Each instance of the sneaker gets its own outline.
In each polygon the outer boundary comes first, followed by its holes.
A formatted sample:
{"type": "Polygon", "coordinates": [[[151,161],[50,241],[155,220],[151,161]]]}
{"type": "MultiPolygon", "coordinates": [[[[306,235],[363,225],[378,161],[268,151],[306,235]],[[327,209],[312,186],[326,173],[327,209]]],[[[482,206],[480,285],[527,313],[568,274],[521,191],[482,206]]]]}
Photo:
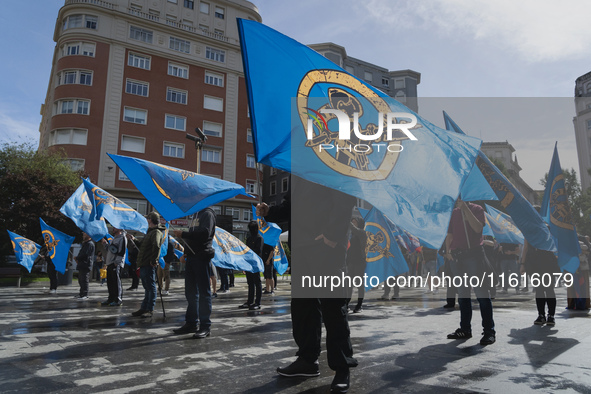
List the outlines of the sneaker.
{"type": "Polygon", "coordinates": [[[124,304],[121,302],[113,302],[109,303],[109,306],[121,306],[124,304]]]}
{"type": "Polygon", "coordinates": [[[537,319],[534,322],[535,325],[541,325],[539,326],[546,324],[546,320],[545,316],[541,315],[539,315],[537,319]]]}
{"type": "Polygon", "coordinates": [[[462,340],[471,338],[472,336],[471,332],[467,332],[463,330],[460,328],[459,328],[454,332],[452,333],[447,335],[447,338],[450,339],[460,339],[462,340]]]}
{"type": "Polygon", "coordinates": [[[256,304],[253,304],[249,306],[249,310],[260,310],[261,308],[261,306],[256,304]]]}
{"type": "Polygon", "coordinates": [[[265,290],[261,293],[265,295],[272,294],[272,291],[269,291],[265,290]]]}
{"type": "Polygon", "coordinates": [[[224,294],[230,293],[230,291],[228,290],[222,290],[218,292],[224,294]]]}
{"type": "Polygon", "coordinates": [[[80,301],[84,301],[89,299],[89,297],[87,296],[80,296],[82,297],[78,297],[76,298],[80,301]]]}
{"type": "Polygon", "coordinates": [[[133,286],[129,288],[128,287],[127,291],[133,291],[139,289],[137,287],[133,287],[133,286]]]}
{"type": "Polygon", "coordinates": [[[162,291],[162,295],[167,295],[165,296],[169,295],[169,291],[168,291],[164,290],[166,291],[162,291]]]}
{"type": "Polygon", "coordinates": [[[207,337],[210,336],[210,329],[208,328],[204,328],[206,329],[201,329],[196,332],[193,336],[194,339],[202,339],[207,337]]]}
{"type": "Polygon", "coordinates": [[[212,296],[212,298],[217,298],[217,293],[213,293],[212,296]]]}
{"type": "Polygon", "coordinates": [[[349,369],[342,370],[337,370],[334,378],[331,384],[331,388],[330,393],[345,393],[349,390],[350,386],[350,376],[349,369]]]}
{"type": "Polygon", "coordinates": [[[181,327],[173,330],[174,334],[178,335],[191,333],[195,333],[197,330],[197,329],[196,325],[193,325],[186,323],[181,327]]]}
{"type": "Polygon", "coordinates": [[[102,304],[100,305],[105,306],[109,306],[111,303],[112,302],[108,300],[100,303],[102,304]]]}
{"type": "Polygon", "coordinates": [[[277,368],[277,373],[282,376],[289,377],[315,377],[320,375],[318,361],[313,362],[315,363],[310,363],[298,357],[293,363],[286,367],[282,368],[277,368]]]}
{"type": "Polygon", "coordinates": [[[49,294],[57,294],[57,290],[55,289],[51,289],[49,292],[49,294]]]}
{"type": "Polygon", "coordinates": [[[151,318],[153,315],[153,311],[146,311],[139,317],[144,318],[151,318]]]}
{"type": "Polygon", "coordinates": [[[140,309],[136,311],[131,314],[132,316],[137,317],[141,316],[145,313],[149,311],[147,311],[142,309],[140,309]]]}
{"type": "Polygon", "coordinates": [[[359,313],[363,310],[361,306],[356,306],[353,311],[353,313],[359,313]]]}
{"type": "Polygon", "coordinates": [[[555,326],[555,320],[553,316],[549,315],[548,314],[547,323],[546,321],[547,326],[555,326]]]}
{"type": "Polygon", "coordinates": [[[455,304],[446,304],[442,307],[448,309],[453,309],[455,308],[455,304]]]}
{"type": "Polygon", "coordinates": [[[378,299],[381,300],[389,301],[390,299],[390,297],[388,296],[382,296],[378,299]]]}
{"type": "Polygon", "coordinates": [[[496,340],[495,334],[490,333],[488,334],[484,334],[481,340],[480,339],[480,344],[484,346],[493,344],[496,340]]]}
{"type": "Polygon", "coordinates": [[[250,303],[249,305],[247,302],[243,304],[238,307],[238,308],[245,309],[250,307],[250,303]]]}

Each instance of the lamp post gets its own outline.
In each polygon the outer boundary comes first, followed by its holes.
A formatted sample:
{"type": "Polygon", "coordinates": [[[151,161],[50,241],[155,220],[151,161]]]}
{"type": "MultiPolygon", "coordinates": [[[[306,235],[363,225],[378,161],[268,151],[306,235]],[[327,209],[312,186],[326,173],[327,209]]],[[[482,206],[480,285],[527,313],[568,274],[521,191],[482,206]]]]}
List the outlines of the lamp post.
{"type": "Polygon", "coordinates": [[[202,131],[200,128],[195,128],[195,132],[197,136],[192,135],[188,133],[186,134],[186,138],[191,140],[195,142],[195,148],[197,152],[197,173],[200,173],[200,156],[203,143],[205,143],[207,139],[207,137],[202,131]]]}

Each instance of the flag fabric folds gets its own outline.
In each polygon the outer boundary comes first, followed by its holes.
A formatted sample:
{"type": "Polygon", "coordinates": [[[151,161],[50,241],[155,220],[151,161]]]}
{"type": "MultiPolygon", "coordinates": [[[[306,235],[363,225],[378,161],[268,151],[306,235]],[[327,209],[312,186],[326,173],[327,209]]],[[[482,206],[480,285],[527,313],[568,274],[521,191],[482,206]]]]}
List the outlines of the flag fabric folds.
{"type": "Polygon", "coordinates": [[[167,221],[187,216],[227,199],[240,195],[251,197],[241,185],[215,178],[145,160],[124,156],[109,154],[110,157],[144,196],[167,221]]]}
{"type": "Polygon", "coordinates": [[[274,251],[274,258],[273,263],[275,269],[279,275],[283,275],[287,270],[289,263],[285,252],[281,242],[278,241],[274,251]]]}
{"type": "Polygon", "coordinates": [[[485,204],[487,212],[486,215],[488,224],[497,242],[501,243],[524,244],[524,238],[522,233],[515,225],[509,216],[489,205],[485,204]]]}
{"type": "Polygon", "coordinates": [[[218,267],[242,271],[257,272],[264,272],[263,260],[252,250],[236,237],[224,230],[216,226],[214,238],[212,244],[215,251],[215,255],[212,260],[213,264],[218,267]]]}
{"type": "Polygon", "coordinates": [[[92,205],[83,182],[72,195],[64,204],[60,209],[60,212],[71,219],[78,227],[92,238],[96,242],[100,241],[104,236],[108,234],[108,230],[104,220],[96,219],[91,216],[92,210],[92,205]]]}
{"type": "Polygon", "coordinates": [[[268,222],[262,217],[256,216],[256,207],[252,204],[252,215],[253,219],[257,222],[259,229],[259,234],[264,238],[264,243],[271,246],[275,246],[279,242],[279,238],[282,232],[281,228],[277,224],[268,222]]]}
{"type": "Polygon", "coordinates": [[[569,205],[565,184],[564,176],[561,168],[556,144],[548,176],[544,195],[540,213],[549,225],[550,231],[554,237],[557,245],[558,255],[558,264],[562,271],[567,271],[573,273],[578,269],[580,263],[579,256],[581,251],[571,209],[569,205]]]}
{"type": "Polygon", "coordinates": [[[165,225],[165,230],[162,236],[162,243],[160,247],[159,263],[162,269],[166,268],[165,267],[166,263],[164,259],[168,252],[168,246],[169,228],[169,224],[167,221],[165,225]]]}
{"type": "Polygon", "coordinates": [[[168,239],[171,244],[172,244],[174,248],[174,252],[177,258],[179,259],[183,256],[184,252],[183,253],[184,248],[175,238],[169,235],[168,239]]]}
{"type": "Polygon", "coordinates": [[[367,234],[366,261],[367,264],[365,272],[368,277],[377,276],[380,280],[379,282],[385,281],[389,276],[394,276],[402,274],[408,271],[408,266],[404,257],[401,252],[395,239],[398,232],[390,226],[389,220],[381,213],[373,207],[364,218],[365,222],[365,230],[367,234]]]}
{"type": "Polygon", "coordinates": [[[34,262],[38,255],[41,248],[42,247],[30,240],[8,230],[7,231],[11,240],[11,243],[16,257],[17,263],[23,266],[30,272],[33,266],[34,262]]]}
{"type": "Polygon", "coordinates": [[[117,198],[95,185],[91,183],[88,179],[84,179],[83,182],[88,196],[93,196],[90,200],[92,207],[91,217],[98,219],[105,218],[115,228],[127,230],[133,230],[146,234],[148,227],[148,223],[145,217],[140,214],[135,210],[117,198]]]}
{"type": "Polygon", "coordinates": [[[313,182],[338,190],[369,202],[401,227],[438,249],[445,237],[452,210],[461,185],[471,170],[481,142],[477,139],[452,133],[436,132],[438,128],[392,98],[352,76],[323,56],[303,45],[258,22],[239,19],[238,23],[253,132],[255,152],[258,162],[292,173],[313,182]],[[351,118],[355,122],[351,129],[351,118]]]}
{"type": "MultiPolygon", "coordinates": [[[[516,226],[522,233],[525,239],[536,248],[551,251],[556,251],[556,246],[551,234],[542,218],[525,198],[502,173],[480,150],[475,165],[483,176],[490,189],[494,192],[503,208],[511,217],[516,226]]],[[[462,134],[464,133],[444,112],[444,118],[447,118],[446,123],[447,130],[462,134]]]]}
{"type": "Polygon", "coordinates": [[[47,255],[51,258],[56,270],[63,274],[65,274],[66,265],[71,245],[75,238],[64,233],[48,225],[39,217],[42,233],[42,234],[47,251],[47,255]]]}

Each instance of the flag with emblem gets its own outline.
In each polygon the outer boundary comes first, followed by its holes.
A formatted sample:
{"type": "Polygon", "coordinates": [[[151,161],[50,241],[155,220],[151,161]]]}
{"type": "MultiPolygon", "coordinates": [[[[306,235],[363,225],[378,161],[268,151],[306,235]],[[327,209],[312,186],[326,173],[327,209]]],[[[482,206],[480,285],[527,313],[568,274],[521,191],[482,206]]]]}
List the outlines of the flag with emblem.
{"type": "MultiPolygon", "coordinates": [[[[553,238],[544,221],[529,202],[488,158],[480,151],[476,160],[474,169],[478,169],[488,185],[487,186],[478,181],[471,187],[476,188],[488,187],[494,192],[503,209],[507,212],[512,219],[515,225],[522,233],[525,239],[536,248],[551,251],[556,251],[556,247],[553,238]]],[[[466,135],[448,115],[444,113],[445,124],[449,131],[453,131],[460,135],[466,135]]]]}
{"type": "Polygon", "coordinates": [[[287,270],[289,263],[284,249],[281,242],[279,240],[275,246],[273,263],[275,269],[279,275],[283,275],[287,270]]]}
{"type": "Polygon", "coordinates": [[[7,231],[11,240],[11,243],[16,257],[17,263],[23,266],[30,272],[33,266],[34,262],[38,255],[41,248],[42,247],[30,240],[8,230],[7,231]]]}
{"type": "Polygon", "coordinates": [[[96,219],[91,215],[92,211],[92,206],[83,182],[67,201],[63,205],[60,209],[60,212],[71,219],[82,231],[86,233],[96,242],[100,241],[104,236],[108,234],[108,230],[105,221],[101,219],[96,219]]]}
{"type": "Polygon", "coordinates": [[[216,226],[214,238],[212,243],[215,253],[212,262],[217,267],[242,271],[257,272],[264,272],[263,260],[253,251],[241,241],[237,238],[223,229],[216,226]]]}
{"type": "Polygon", "coordinates": [[[522,233],[515,225],[511,217],[504,213],[485,203],[487,221],[497,242],[501,243],[524,244],[524,238],[522,233]]]}
{"type": "Polygon", "coordinates": [[[65,275],[66,266],[71,245],[75,238],[64,233],[48,225],[39,217],[44,243],[47,250],[47,255],[51,258],[56,270],[65,275]]]}
{"type": "Polygon", "coordinates": [[[99,187],[91,183],[88,179],[84,179],[83,182],[88,196],[93,196],[90,200],[92,207],[91,217],[97,219],[104,218],[115,228],[127,230],[133,230],[146,234],[148,227],[148,223],[145,217],[129,206],[99,187]]]}
{"type": "Polygon", "coordinates": [[[365,200],[381,211],[398,225],[438,249],[445,237],[452,210],[461,185],[471,170],[481,142],[477,139],[452,133],[437,132],[438,128],[397,101],[353,76],[323,56],[304,45],[260,23],[250,20],[238,19],[238,24],[253,133],[255,154],[258,162],[286,171],[301,177],[365,200]]]}
{"type": "Polygon", "coordinates": [[[571,208],[569,204],[564,177],[560,164],[556,143],[548,176],[540,214],[549,225],[550,231],[554,237],[557,245],[558,255],[558,264],[562,271],[567,271],[573,273],[578,269],[580,263],[579,256],[581,250],[575,226],[571,208]]]}
{"type": "Polygon", "coordinates": [[[169,221],[190,215],[210,206],[238,195],[253,197],[246,193],[244,187],[235,183],[211,177],[145,160],[124,156],[109,154],[110,157],[144,196],[149,201],[165,220],[169,221]]]}
{"type": "Polygon", "coordinates": [[[256,215],[256,207],[253,205],[251,205],[253,221],[254,219],[257,223],[259,228],[259,233],[263,238],[265,244],[272,246],[277,245],[280,236],[282,232],[281,228],[275,223],[268,222],[262,217],[256,215]]]}

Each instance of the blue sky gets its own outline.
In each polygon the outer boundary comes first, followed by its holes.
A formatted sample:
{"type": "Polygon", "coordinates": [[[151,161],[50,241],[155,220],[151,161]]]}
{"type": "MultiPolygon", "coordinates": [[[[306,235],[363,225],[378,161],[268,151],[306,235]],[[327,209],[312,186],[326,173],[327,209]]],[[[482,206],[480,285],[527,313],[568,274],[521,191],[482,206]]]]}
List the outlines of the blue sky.
{"type": "MultiPolygon", "coordinates": [[[[574,111],[573,96],[575,79],[591,70],[591,31],[588,27],[588,17],[591,13],[591,2],[577,0],[558,3],[547,0],[363,0],[254,0],[266,24],[303,43],[333,42],[345,47],[348,55],[376,64],[391,70],[411,69],[422,73],[418,96],[428,98],[455,98],[436,100],[468,134],[490,141],[509,141],[516,149],[523,177],[533,188],[539,188],[538,181],[549,168],[554,144],[557,140],[563,167],[578,169],[572,122],[574,111]],[[475,117],[473,107],[459,105],[464,97],[480,98],[469,103],[478,103],[480,117],[475,117]],[[537,107],[536,100],[528,101],[523,98],[561,98],[537,107]],[[523,108],[521,119],[508,111],[523,108]]],[[[47,90],[54,47],[53,35],[57,14],[64,0],[36,0],[34,7],[28,2],[8,2],[0,18],[3,53],[8,54],[1,63],[0,98],[0,142],[37,142],[40,118],[39,111],[47,90]]],[[[439,125],[443,124],[439,109],[421,115],[439,125]]],[[[427,102],[424,111],[430,110],[427,102]]]]}

